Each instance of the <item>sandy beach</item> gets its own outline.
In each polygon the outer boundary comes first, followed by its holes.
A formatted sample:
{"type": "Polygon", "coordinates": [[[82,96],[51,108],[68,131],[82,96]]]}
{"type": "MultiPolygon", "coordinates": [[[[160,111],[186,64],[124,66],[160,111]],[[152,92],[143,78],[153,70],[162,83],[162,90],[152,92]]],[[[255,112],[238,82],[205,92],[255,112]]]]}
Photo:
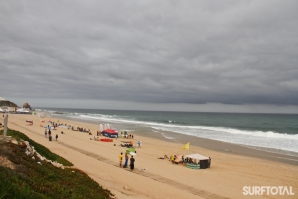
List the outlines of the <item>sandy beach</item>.
{"type": "Polygon", "coordinates": [[[142,148],[136,148],[137,153],[134,171],[119,167],[118,156],[121,152],[125,152],[126,148],[120,146],[121,141],[127,141],[127,139],[119,138],[113,142],[109,143],[91,140],[96,134],[96,131],[99,130],[98,125],[76,121],[46,117],[47,118],[40,118],[35,115],[29,115],[9,114],[8,127],[11,129],[17,130],[25,134],[32,139],[73,163],[75,167],[85,172],[93,179],[105,188],[109,189],[118,198],[297,198],[298,192],[298,162],[296,157],[291,160],[290,156],[279,155],[277,156],[256,150],[243,148],[236,145],[229,145],[231,150],[220,151],[227,146],[220,146],[220,142],[204,142],[198,139],[196,144],[191,146],[190,150],[179,150],[184,145],[159,139],[141,136],[136,130],[133,141],[135,146],[138,140],[142,140],[142,148]],[[182,154],[184,155],[194,153],[198,153],[212,158],[211,169],[192,170],[180,165],[176,165],[167,160],[158,159],[159,157],[182,154]],[[243,195],[243,186],[283,186],[292,187],[293,195],[276,196],[272,195],[247,196],[243,195]],[[69,130],[66,128],[60,127],[52,131],[53,139],[57,133],[59,135],[58,141],[54,140],[50,142],[44,135],[44,128],[39,125],[47,125],[50,123],[42,123],[41,120],[50,120],[68,125],[90,129],[93,135],[76,131],[69,130]],[[33,119],[34,123],[31,127],[24,121],[33,119]],[[62,130],[65,134],[60,134],[62,130]],[[203,147],[199,147],[200,142],[203,147]],[[124,186],[129,187],[124,190],[124,186]],[[217,145],[212,147],[209,145],[217,145]]]}

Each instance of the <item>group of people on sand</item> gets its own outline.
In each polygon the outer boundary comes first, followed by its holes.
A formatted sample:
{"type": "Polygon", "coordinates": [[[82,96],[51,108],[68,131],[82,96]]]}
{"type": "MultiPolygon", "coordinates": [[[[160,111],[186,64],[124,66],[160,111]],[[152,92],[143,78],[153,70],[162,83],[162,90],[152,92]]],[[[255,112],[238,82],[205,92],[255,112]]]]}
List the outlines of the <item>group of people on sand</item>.
{"type": "Polygon", "coordinates": [[[71,129],[73,131],[86,132],[90,134],[88,135],[92,135],[91,131],[90,130],[90,129],[85,128],[81,127],[77,127],[75,130],[75,127],[72,126],[71,129]]]}
{"type": "MultiPolygon", "coordinates": [[[[68,127],[66,123],[65,124],[61,123],[60,124],[58,119],[58,123],[56,123],[52,121],[49,120],[48,122],[52,125],[54,129],[58,127],[59,126],[67,126],[68,130],[70,128],[70,124],[68,127]]],[[[49,128],[49,125],[48,126],[49,128]]]]}
{"type": "Polygon", "coordinates": [[[125,132],[120,132],[120,137],[122,138],[133,139],[134,137],[135,136],[131,134],[127,134],[126,130],[125,132]]]}
{"type": "Polygon", "coordinates": [[[132,147],[133,147],[133,142],[131,141],[128,143],[121,143],[120,146],[129,148],[132,147]]]}
{"type": "MultiPolygon", "coordinates": [[[[46,138],[49,138],[49,141],[52,141],[52,137],[51,133],[52,135],[51,129],[49,129],[45,128],[44,134],[46,138]]],[[[58,135],[57,133],[55,137],[56,141],[58,140],[58,135]]],[[[63,134],[63,130],[61,133],[63,134]]]]}
{"type": "MultiPolygon", "coordinates": [[[[134,171],[134,166],[135,160],[133,156],[133,154],[130,159],[130,164],[129,164],[131,172],[133,169],[134,171]]],[[[125,153],[125,157],[123,158],[125,158],[125,162],[123,166],[123,168],[127,168],[128,164],[129,157],[127,153],[125,153]]],[[[122,167],[123,155],[122,151],[119,156],[119,166],[122,167]]]]}
{"type": "MultiPolygon", "coordinates": [[[[183,154],[181,157],[177,157],[176,155],[173,155],[169,157],[166,155],[163,156],[165,157],[160,157],[157,159],[163,159],[161,160],[167,159],[173,163],[180,164],[178,163],[182,163],[182,165],[186,165],[187,163],[190,164],[200,164],[200,160],[196,160],[188,157],[184,158],[183,154]]],[[[208,168],[210,168],[211,163],[211,159],[209,156],[208,163],[208,168]]]]}

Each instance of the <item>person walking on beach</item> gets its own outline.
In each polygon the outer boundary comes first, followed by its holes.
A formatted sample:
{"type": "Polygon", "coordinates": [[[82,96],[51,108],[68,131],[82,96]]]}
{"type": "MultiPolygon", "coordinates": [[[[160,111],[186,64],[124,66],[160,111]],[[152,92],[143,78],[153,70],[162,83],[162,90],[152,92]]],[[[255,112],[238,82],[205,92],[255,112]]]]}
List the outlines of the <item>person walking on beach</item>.
{"type": "Polygon", "coordinates": [[[142,147],[141,146],[141,142],[143,141],[138,141],[137,144],[138,144],[138,148],[142,147]]]}
{"type": "Polygon", "coordinates": [[[124,168],[126,168],[128,164],[128,158],[129,160],[128,154],[125,154],[125,163],[123,167],[124,168]]]}
{"type": "Polygon", "coordinates": [[[56,137],[56,142],[58,138],[58,135],[57,133],[55,139],[56,137]]]}
{"type": "Polygon", "coordinates": [[[131,156],[130,161],[130,167],[131,171],[134,170],[134,164],[135,160],[133,156],[131,156]]]}
{"type": "Polygon", "coordinates": [[[46,138],[47,136],[47,129],[46,128],[44,133],[46,138]]]}
{"type": "Polygon", "coordinates": [[[209,156],[208,164],[208,168],[210,168],[211,162],[211,158],[209,156]]]}
{"type": "Polygon", "coordinates": [[[122,154],[124,153],[121,152],[119,156],[119,166],[122,167],[122,158],[123,160],[122,156],[123,158],[122,154]]]}

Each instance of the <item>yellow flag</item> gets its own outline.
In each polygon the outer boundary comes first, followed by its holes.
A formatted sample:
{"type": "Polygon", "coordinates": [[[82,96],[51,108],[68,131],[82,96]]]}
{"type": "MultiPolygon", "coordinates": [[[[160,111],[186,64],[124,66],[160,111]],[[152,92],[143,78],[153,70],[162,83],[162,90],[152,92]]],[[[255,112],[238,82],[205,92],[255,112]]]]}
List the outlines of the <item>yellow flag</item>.
{"type": "Polygon", "coordinates": [[[191,142],[187,143],[183,148],[182,146],[181,150],[188,149],[189,149],[190,143],[191,142]]]}

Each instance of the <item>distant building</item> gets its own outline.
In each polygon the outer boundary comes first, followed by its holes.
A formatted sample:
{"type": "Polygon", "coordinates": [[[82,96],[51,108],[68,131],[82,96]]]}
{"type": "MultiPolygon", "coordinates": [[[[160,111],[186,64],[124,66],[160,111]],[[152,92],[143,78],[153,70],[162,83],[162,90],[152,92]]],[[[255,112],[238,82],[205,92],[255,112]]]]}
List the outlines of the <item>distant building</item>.
{"type": "Polygon", "coordinates": [[[15,112],[17,109],[17,107],[8,107],[8,111],[11,112],[15,112]]]}

